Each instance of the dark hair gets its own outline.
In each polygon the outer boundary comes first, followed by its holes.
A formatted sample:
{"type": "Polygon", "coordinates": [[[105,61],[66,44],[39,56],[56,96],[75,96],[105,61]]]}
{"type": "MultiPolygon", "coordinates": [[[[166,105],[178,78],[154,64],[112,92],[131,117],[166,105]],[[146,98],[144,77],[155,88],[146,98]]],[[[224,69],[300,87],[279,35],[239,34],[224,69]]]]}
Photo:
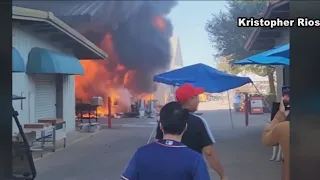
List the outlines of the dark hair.
{"type": "Polygon", "coordinates": [[[184,109],[180,103],[176,102],[170,102],[162,107],[160,111],[160,123],[162,128],[164,132],[164,134],[181,135],[185,129],[186,127],[188,116],[188,110],[184,109]]]}

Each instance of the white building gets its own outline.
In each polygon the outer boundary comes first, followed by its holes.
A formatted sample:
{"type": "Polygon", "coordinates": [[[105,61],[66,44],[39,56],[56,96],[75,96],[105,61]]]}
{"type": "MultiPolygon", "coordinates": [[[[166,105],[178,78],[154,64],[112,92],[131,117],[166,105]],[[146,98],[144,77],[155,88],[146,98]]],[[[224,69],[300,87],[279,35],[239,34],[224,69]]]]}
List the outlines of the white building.
{"type": "MultiPolygon", "coordinates": [[[[178,36],[173,36],[170,38],[171,50],[171,59],[169,69],[166,71],[170,71],[175,69],[182,68],[183,66],[182,51],[181,53],[180,41],[178,36]]],[[[169,95],[173,92],[173,88],[174,87],[163,84],[158,83],[157,88],[157,90],[154,94],[155,99],[159,100],[158,101],[158,104],[162,104],[163,105],[165,104],[167,100],[169,95]]]]}
{"type": "MultiPolygon", "coordinates": [[[[12,14],[13,24],[12,28],[13,36],[13,75],[12,84],[13,94],[27,98],[23,100],[13,101],[13,107],[18,111],[21,124],[35,123],[42,118],[50,119],[61,118],[66,122],[67,131],[71,131],[75,130],[75,96],[74,75],[80,74],[84,74],[83,68],[78,59],[107,59],[107,54],[83,36],[54,16],[52,13],[41,11],[17,7],[13,7],[13,16],[12,14]]],[[[13,132],[17,131],[16,125],[13,125],[13,132]]]]}

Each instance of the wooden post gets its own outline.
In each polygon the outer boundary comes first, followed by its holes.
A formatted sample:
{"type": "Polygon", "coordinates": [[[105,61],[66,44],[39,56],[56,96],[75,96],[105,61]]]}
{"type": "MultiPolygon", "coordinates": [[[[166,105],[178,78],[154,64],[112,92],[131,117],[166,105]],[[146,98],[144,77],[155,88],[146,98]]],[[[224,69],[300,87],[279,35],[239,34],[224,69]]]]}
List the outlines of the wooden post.
{"type": "Polygon", "coordinates": [[[245,93],[245,104],[244,108],[245,114],[245,126],[248,126],[249,124],[249,102],[248,93],[245,93]]]}
{"type": "Polygon", "coordinates": [[[112,121],[111,108],[112,102],[111,101],[111,97],[108,97],[108,103],[107,101],[108,107],[108,128],[112,128],[112,121]]]}

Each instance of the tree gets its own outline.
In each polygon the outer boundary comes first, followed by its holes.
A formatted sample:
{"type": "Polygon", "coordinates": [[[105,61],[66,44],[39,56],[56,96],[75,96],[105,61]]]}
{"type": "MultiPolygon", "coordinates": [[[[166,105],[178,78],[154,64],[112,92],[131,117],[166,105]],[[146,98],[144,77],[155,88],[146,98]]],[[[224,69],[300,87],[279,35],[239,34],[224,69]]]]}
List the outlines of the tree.
{"type": "Polygon", "coordinates": [[[231,0],[227,2],[226,11],[221,11],[217,14],[212,14],[212,18],[207,21],[205,29],[208,33],[210,41],[217,50],[217,54],[213,54],[216,56],[218,66],[222,67],[230,73],[235,74],[242,71],[255,73],[260,76],[268,76],[269,83],[270,89],[270,94],[275,95],[274,75],[275,68],[270,66],[248,65],[244,66],[234,65],[231,64],[233,61],[242,59],[250,56],[257,53],[256,51],[250,52],[245,49],[245,44],[251,33],[254,28],[242,27],[237,27],[237,17],[257,17],[261,13],[264,8],[266,8],[267,2],[262,0],[248,1],[231,0]]]}
{"type": "Polygon", "coordinates": [[[218,57],[220,58],[216,60],[216,68],[221,71],[230,73],[231,74],[237,75],[238,74],[241,72],[241,69],[236,66],[231,66],[229,62],[234,58],[232,56],[228,56],[224,57],[224,56],[222,57],[218,57]]]}

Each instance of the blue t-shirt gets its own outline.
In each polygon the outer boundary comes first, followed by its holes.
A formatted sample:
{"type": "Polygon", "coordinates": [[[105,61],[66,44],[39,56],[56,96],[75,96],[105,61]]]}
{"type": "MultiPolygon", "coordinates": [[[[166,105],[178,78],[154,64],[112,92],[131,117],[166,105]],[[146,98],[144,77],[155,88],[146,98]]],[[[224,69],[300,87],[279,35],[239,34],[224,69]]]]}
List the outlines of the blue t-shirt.
{"type": "Polygon", "coordinates": [[[131,160],[128,166],[124,172],[121,177],[122,180],[210,180],[206,164],[202,155],[188,148],[182,143],[170,140],[159,140],[159,141],[149,144],[138,149],[131,160]]]}

